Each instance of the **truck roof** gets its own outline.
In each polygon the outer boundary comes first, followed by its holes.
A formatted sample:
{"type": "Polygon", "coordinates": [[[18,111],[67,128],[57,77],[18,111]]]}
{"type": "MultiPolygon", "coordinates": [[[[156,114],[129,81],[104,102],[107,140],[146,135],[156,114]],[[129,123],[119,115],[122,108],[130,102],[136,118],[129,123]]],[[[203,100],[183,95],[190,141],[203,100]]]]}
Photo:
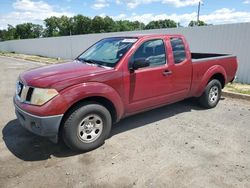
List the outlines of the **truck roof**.
{"type": "Polygon", "coordinates": [[[112,37],[106,37],[109,38],[139,38],[137,39],[141,38],[145,38],[156,37],[162,37],[166,36],[173,37],[183,37],[183,35],[179,34],[133,34],[129,35],[124,35],[112,37]]]}

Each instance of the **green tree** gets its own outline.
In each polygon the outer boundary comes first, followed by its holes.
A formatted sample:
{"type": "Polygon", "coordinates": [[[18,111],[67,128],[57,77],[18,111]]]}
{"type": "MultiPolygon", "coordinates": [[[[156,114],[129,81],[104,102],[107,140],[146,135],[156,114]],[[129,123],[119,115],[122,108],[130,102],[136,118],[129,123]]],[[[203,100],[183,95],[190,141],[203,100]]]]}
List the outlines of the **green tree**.
{"type": "Polygon", "coordinates": [[[18,39],[23,39],[34,38],[38,38],[42,36],[43,31],[43,27],[41,25],[29,23],[23,23],[25,24],[20,24],[16,26],[15,38],[18,39]]]}
{"type": "Polygon", "coordinates": [[[47,18],[44,20],[45,26],[46,28],[44,32],[44,36],[49,37],[55,36],[59,36],[59,27],[58,29],[59,18],[54,16],[53,16],[49,18],[47,18]]]}
{"type": "Polygon", "coordinates": [[[209,24],[207,24],[203,21],[199,20],[197,24],[197,21],[190,21],[189,26],[189,27],[200,26],[205,26],[209,24]]]}
{"type": "MultiPolygon", "coordinates": [[[[40,25],[29,23],[19,24],[15,27],[9,25],[7,30],[0,30],[0,40],[24,39],[29,38],[49,37],[75,35],[79,34],[98,33],[108,32],[127,31],[149,29],[170,28],[179,26],[179,22],[178,24],[172,20],[167,19],[165,20],[152,21],[145,26],[142,22],[136,21],[123,20],[115,21],[110,17],[107,16],[105,17],[96,16],[92,19],[88,17],[79,14],[73,17],[69,17],[65,16],[57,17],[53,16],[45,19],[44,21],[45,29],[40,25]]],[[[205,24],[201,22],[200,25],[205,24]]]]}
{"type": "Polygon", "coordinates": [[[115,32],[117,29],[115,21],[111,18],[107,16],[103,19],[104,23],[104,31],[107,32],[115,32]]]}
{"type": "Polygon", "coordinates": [[[33,24],[32,30],[33,34],[33,37],[31,38],[39,38],[43,36],[44,30],[43,26],[38,24],[33,24]]]}
{"type": "Polygon", "coordinates": [[[8,26],[7,30],[3,30],[2,35],[2,40],[14,40],[15,38],[16,28],[11,25],[8,25],[8,26]]]}
{"type": "Polygon", "coordinates": [[[145,28],[145,24],[141,22],[137,21],[135,21],[131,23],[132,27],[132,30],[143,30],[145,28]]]}
{"type": "Polygon", "coordinates": [[[81,15],[76,15],[78,16],[74,16],[72,20],[73,24],[72,22],[72,34],[76,35],[79,34],[86,34],[91,32],[91,19],[88,17],[81,15]]]}
{"type": "Polygon", "coordinates": [[[158,21],[152,21],[148,23],[145,27],[145,29],[153,29],[160,28],[158,21]]]}
{"type": "Polygon", "coordinates": [[[169,28],[173,28],[177,27],[177,23],[174,21],[169,19],[165,19],[165,20],[152,21],[148,23],[145,27],[145,29],[154,29],[169,28]]]}
{"type": "Polygon", "coordinates": [[[66,16],[61,16],[59,19],[58,17],[57,26],[59,30],[59,34],[60,36],[64,36],[71,35],[72,34],[73,26],[73,19],[66,16]]]}
{"type": "Polygon", "coordinates": [[[91,29],[92,33],[101,33],[105,32],[105,28],[107,27],[105,24],[105,22],[103,18],[99,16],[95,16],[92,20],[91,29]]]}
{"type": "Polygon", "coordinates": [[[121,21],[117,21],[117,27],[118,27],[117,31],[131,31],[132,30],[131,26],[131,22],[127,20],[119,20],[121,21]]]}
{"type": "Polygon", "coordinates": [[[4,39],[4,32],[6,32],[6,30],[0,30],[0,41],[3,41],[4,39]]]}

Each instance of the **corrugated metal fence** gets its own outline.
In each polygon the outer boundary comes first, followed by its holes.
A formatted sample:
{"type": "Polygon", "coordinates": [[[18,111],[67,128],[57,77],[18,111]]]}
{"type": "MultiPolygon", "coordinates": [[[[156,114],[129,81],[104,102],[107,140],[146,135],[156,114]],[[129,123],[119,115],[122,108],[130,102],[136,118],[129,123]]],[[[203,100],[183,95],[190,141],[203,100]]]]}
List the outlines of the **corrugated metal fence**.
{"type": "Polygon", "coordinates": [[[149,33],[182,34],[186,37],[190,45],[191,51],[196,52],[223,53],[237,55],[239,62],[239,68],[237,74],[237,78],[239,82],[250,84],[250,23],[243,23],[239,24],[234,24],[210,26],[186,28],[161,29],[141,31],[111,33],[93,34],[80,35],[61,37],[56,37],[35,39],[17,40],[0,42],[0,51],[11,51],[28,54],[32,54],[53,57],[58,57],[68,59],[74,58],[89,46],[102,38],[113,36],[123,36],[140,33],[149,33]]]}

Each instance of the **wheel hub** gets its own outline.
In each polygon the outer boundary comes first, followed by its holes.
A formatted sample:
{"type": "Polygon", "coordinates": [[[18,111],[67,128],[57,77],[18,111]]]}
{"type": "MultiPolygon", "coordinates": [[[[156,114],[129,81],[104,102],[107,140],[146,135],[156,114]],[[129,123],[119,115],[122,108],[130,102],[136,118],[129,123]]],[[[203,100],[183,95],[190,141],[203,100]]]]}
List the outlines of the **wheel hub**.
{"type": "Polygon", "coordinates": [[[217,86],[213,86],[210,90],[209,95],[209,99],[211,103],[213,103],[217,102],[219,95],[219,88],[217,86]]]}
{"type": "Polygon", "coordinates": [[[79,123],[78,128],[78,136],[82,142],[89,143],[95,141],[101,134],[103,127],[103,122],[100,116],[96,114],[90,114],[92,115],[85,116],[81,122],[79,123]]]}
{"type": "Polygon", "coordinates": [[[94,126],[94,123],[90,122],[89,123],[85,125],[85,129],[88,130],[92,130],[94,126]]]}

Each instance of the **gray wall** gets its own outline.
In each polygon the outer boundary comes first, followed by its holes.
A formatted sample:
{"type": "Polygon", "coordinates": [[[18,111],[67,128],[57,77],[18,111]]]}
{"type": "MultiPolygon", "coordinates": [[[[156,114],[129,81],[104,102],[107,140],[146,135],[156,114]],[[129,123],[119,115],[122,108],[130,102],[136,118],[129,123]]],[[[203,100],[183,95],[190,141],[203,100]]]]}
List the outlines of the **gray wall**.
{"type": "Polygon", "coordinates": [[[75,57],[92,44],[102,38],[113,36],[118,36],[139,33],[148,33],[183,34],[187,39],[190,45],[191,51],[196,52],[201,52],[224,53],[237,55],[239,62],[239,66],[237,74],[237,81],[250,84],[250,62],[249,58],[250,54],[250,23],[242,23],[240,24],[234,24],[210,26],[201,27],[185,28],[162,29],[142,31],[112,33],[94,34],[80,35],[61,37],[56,37],[36,39],[17,40],[0,42],[0,51],[12,51],[20,53],[31,54],[53,57],[58,57],[66,59],[71,59],[75,57]]]}

